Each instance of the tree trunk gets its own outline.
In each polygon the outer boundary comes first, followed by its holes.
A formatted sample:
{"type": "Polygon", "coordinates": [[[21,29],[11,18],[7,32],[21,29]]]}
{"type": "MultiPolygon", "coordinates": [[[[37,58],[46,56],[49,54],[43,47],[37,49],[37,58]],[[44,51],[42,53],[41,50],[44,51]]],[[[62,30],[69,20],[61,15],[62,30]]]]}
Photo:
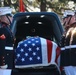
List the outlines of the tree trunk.
{"type": "Polygon", "coordinates": [[[40,8],[41,12],[44,11],[46,11],[46,0],[41,0],[41,3],[40,8]]]}

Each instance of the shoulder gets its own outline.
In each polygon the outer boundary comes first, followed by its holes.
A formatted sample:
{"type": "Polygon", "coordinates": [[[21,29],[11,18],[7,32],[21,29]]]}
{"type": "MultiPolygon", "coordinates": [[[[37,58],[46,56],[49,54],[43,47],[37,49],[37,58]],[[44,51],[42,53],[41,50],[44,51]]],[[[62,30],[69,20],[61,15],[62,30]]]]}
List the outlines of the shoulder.
{"type": "Polygon", "coordinates": [[[68,35],[72,35],[71,34],[74,29],[72,26],[71,29],[70,27],[66,34],[66,38],[68,35]]]}

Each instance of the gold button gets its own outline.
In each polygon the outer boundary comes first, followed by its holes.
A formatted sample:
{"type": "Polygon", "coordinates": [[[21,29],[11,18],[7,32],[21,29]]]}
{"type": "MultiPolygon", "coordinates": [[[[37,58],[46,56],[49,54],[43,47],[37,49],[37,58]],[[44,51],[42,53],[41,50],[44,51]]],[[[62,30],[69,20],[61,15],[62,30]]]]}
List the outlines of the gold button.
{"type": "Polygon", "coordinates": [[[3,59],[5,58],[3,57],[2,57],[3,59]]]}
{"type": "Polygon", "coordinates": [[[7,55],[9,55],[8,53],[7,55]]]}

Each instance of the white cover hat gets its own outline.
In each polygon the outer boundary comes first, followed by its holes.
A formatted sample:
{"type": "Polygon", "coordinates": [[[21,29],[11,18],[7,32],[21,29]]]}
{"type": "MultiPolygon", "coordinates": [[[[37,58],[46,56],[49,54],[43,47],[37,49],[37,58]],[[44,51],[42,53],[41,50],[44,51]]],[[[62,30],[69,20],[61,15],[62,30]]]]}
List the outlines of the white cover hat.
{"type": "Polygon", "coordinates": [[[12,8],[8,7],[0,7],[0,16],[8,14],[11,14],[12,12],[12,8]]]}
{"type": "Polygon", "coordinates": [[[65,10],[64,15],[63,13],[63,18],[68,17],[66,16],[72,15],[72,17],[75,13],[71,10],[65,10]]]}

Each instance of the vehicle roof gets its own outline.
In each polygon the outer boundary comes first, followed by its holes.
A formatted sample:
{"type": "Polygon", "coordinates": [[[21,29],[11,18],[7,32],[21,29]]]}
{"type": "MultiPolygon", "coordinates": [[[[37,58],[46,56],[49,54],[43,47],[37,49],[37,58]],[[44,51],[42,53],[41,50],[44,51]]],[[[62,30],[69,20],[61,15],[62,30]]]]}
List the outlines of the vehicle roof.
{"type": "MultiPolygon", "coordinates": [[[[19,12],[15,14],[13,18],[16,19],[23,16],[30,15],[32,16],[43,15],[53,16],[57,22],[60,28],[61,34],[63,33],[64,29],[61,25],[61,23],[59,19],[58,14],[54,12],[19,12]]],[[[50,17],[50,19],[51,19],[51,18],[50,17]]]]}

